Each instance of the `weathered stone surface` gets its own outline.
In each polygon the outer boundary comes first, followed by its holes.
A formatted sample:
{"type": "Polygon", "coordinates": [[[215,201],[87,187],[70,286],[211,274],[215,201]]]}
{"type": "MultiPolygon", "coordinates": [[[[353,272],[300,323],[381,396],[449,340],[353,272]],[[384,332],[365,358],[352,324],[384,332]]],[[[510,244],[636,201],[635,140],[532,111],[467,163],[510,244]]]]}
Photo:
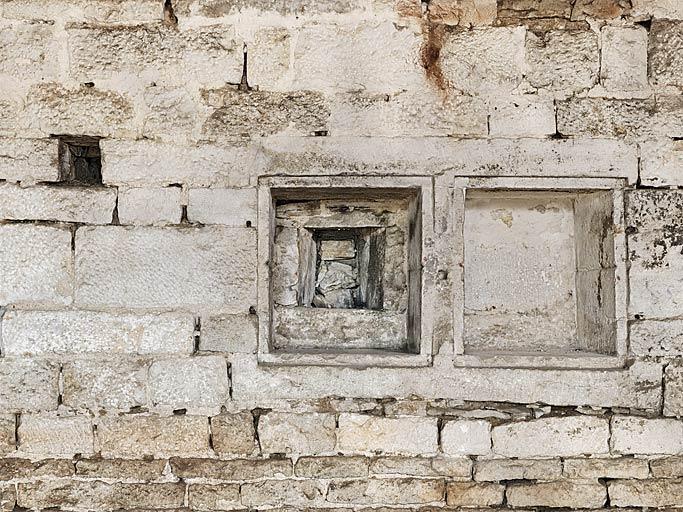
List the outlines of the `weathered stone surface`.
{"type": "Polygon", "coordinates": [[[199,347],[200,351],[217,352],[229,352],[252,353],[256,352],[257,336],[257,319],[255,315],[220,315],[220,316],[201,317],[201,331],[199,347]]]}
{"type": "Polygon", "coordinates": [[[166,187],[164,188],[135,188],[119,190],[117,207],[119,222],[124,225],[128,224],[137,225],[152,225],[175,224],[180,223],[182,214],[181,199],[181,187],[166,187]]]}
{"type": "Polygon", "coordinates": [[[440,69],[447,84],[456,90],[470,92],[491,92],[503,90],[508,91],[513,89],[521,82],[524,69],[524,43],[525,31],[521,28],[509,28],[505,27],[468,30],[458,30],[448,33],[444,38],[440,52],[440,69]]]}
{"type": "Polygon", "coordinates": [[[188,491],[188,502],[189,506],[196,510],[232,510],[240,504],[240,485],[236,484],[224,484],[212,485],[190,484],[188,491]]]}
{"type": "Polygon", "coordinates": [[[657,18],[672,19],[683,19],[683,6],[676,0],[632,0],[633,5],[634,15],[640,15],[653,16],[657,18]]]}
{"type": "Polygon", "coordinates": [[[569,18],[571,14],[571,10],[572,4],[571,0],[498,0],[498,19],[504,19],[515,20],[518,22],[528,19],[539,18],[550,18],[554,17],[561,18],[569,18]]]}
{"type": "Polygon", "coordinates": [[[74,466],[72,461],[68,459],[45,459],[34,461],[28,459],[14,458],[7,458],[5,459],[0,459],[0,480],[7,481],[17,479],[23,479],[47,477],[47,478],[54,477],[62,478],[69,477],[74,475],[74,466]]]}
{"type": "Polygon", "coordinates": [[[672,419],[652,419],[622,416],[615,416],[612,421],[612,432],[611,443],[613,452],[624,454],[683,454],[683,421],[672,419]]]}
{"type": "Polygon", "coordinates": [[[163,483],[155,484],[121,483],[109,484],[98,480],[90,481],[65,481],[55,480],[32,483],[23,483],[18,485],[18,504],[23,507],[32,508],[67,507],[86,509],[121,509],[138,507],[159,508],[182,507],[186,488],[183,483],[163,483]]]}
{"type": "Polygon", "coordinates": [[[18,80],[29,82],[59,78],[59,64],[58,57],[60,49],[58,40],[55,36],[55,27],[53,23],[46,21],[36,21],[4,23],[0,34],[0,73],[18,80]]]}
{"type": "Polygon", "coordinates": [[[255,287],[255,233],[250,229],[220,228],[196,228],[186,229],[164,228],[127,228],[112,226],[100,228],[80,228],[76,234],[77,302],[81,307],[203,307],[237,311],[247,309],[254,299],[255,287]]]}
{"type": "Polygon", "coordinates": [[[597,81],[600,64],[597,35],[591,31],[551,31],[544,34],[537,35],[531,32],[526,33],[526,59],[530,69],[526,77],[532,86],[551,90],[563,93],[575,92],[592,87],[597,81]]]}
{"type": "Polygon", "coordinates": [[[607,489],[602,484],[595,482],[588,482],[558,481],[556,482],[548,482],[528,484],[513,484],[507,487],[506,494],[508,504],[514,507],[559,507],[582,508],[602,508],[607,498],[607,489]]]}
{"type": "Polygon", "coordinates": [[[587,17],[591,18],[604,19],[618,18],[630,14],[632,5],[632,0],[578,0],[572,4],[572,19],[583,19],[587,17]]]}
{"type": "Polygon", "coordinates": [[[49,457],[68,456],[76,454],[88,455],[94,453],[94,440],[93,427],[90,418],[83,416],[64,417],[41,415],[22,415],[17,431],[18,437],[18,452],[25,455],[49,457]]]}
{"type": "Polygon", "coordinates": [[[265,478],[279,478],[292,476],[292,462],[288,459],[245,459],[223,460],[201,459],[193,458],[188,459],[172,458],[170,463],[174,474],[180,478],[205,478],[229,480],[251,480],[265,478]]]}
{"type": "Polygon", "coordinates": [[[211,429],[213,445],[214,450],[220,455],[249,455],[253,454],[257,447],[255,437],[254,419],[251,413],[245,412],[240,413],[229,413],[216,416],[211,418],[211,429]]]}
{"type": "Polygon", "coordinates": [[[0,137],[0,179],[11,181],[20,181],[24,183],[33,183],[37,181],[59,181],[58,152],[58,139],[24,139],[0,137]]]}
{"type": "Polygon", "coordinates": [[[489,117],[489,128],[491,136],[502,137],[542,137],[554,134],[556,130],[555,119],[555,109],[553,101],[549,99],[540,99],[533,95],[508,96],[504,100],[492,101],[489,117]]]}
{"type": "Polygon", "coordinates": [[[149,371],[149,394],[152,405],[164,409],[186,409],[190,411],[200,411],[209,410],[218,412],[220,408],[229,398],[229,387],[228,372],[226,360],[219,356],[203,356],[199,357],[155,361],[151,365],[149,371]]]}
{"type": "Polygon", "coordinates": [[[562,462],[558,459],[495,459],[489,460],[483,459],[479,459],[475,462],[474,469],[474,480],[480,481],[523,480],[536,480],[555,479],[560,477],[562,472],[562,462]]]}
{"type": "Polygon", "coordinates": [[[73,292],[73,263],[71,251],[71,232],[64,228],[26,224],[0,225],[0,304],[25,303],[59,305],[70,304],[73,292]]]}
{"type": "Polygon", "coordinates": [[[683,135],[683,97],[670,95],[658,97],[656,102],[651,99],[625,100],[589,98],[576,98],[557,103],[557,113],[558,133],[569,136],[588,136],[647,139],[659,137],[675,137],[683,135]]]}
{"type": "Polygon", "coordinates": [[[664,405],[663,412],[665,416],[674,416],[683,417],[683,363],[679,360],[670,363],[665,369],[664,394],[664,405]]]}
{"type": "Polygon", "coordinates": [[[200,121],[205,115],[204,109],[200,105],[199,99],[191,91],[189,87],[167,86],[151,82],[145,89],[143,94],[144,102],[147,108],[142,123],[142,133],[147,138],[186,144],[192,141],[195,129],[200,121]]]}
{"type": "Polygon", "coordinates": [[[454,480],[470,480],[472,471],[472,464],[471,459],[464,457],[395,457],[382,457],[373,459],[370,468],[370,473],[376,475],[410,476],[423,477],[447,477],[454,480]]]}
{"type": "Polygon", "coordinates": [[[324,495],[324,489],[321,483],[314,480],[264,480],[266,481],[247,483],[243,484],[240,488],[242,505],[253,507],[266,505],[271,506],[278,506],[289,505],[297,507],[304,507],[321,503],[324,495]]]}
{"type": "Polygon", "coordinates": [[[488,455],[491,451],[491,426],[487,421],[479,420],[457,420],[447,422],[443,427],[441,433],[441,442],[443,453],[450,455],[488,455]]]}
{"type": "Polygon", "coordinates": [[[112,458],[117,457],[132,458],[146,456],[162,457],[167,456],[195,456],[206,455],[209,450],[209,426],[207,418],[196,416],[174,416],[168,417],[156,416],[128,415],[126,416],[100,418],[97,423],[97,439],[99,449],[104,457],[112,458]]]}
{"type": "Polygon", "coordinates": [[[430,21],[437,23],[442,23],[447,25],[462,26],[466,27],[471,26],[482,26],[491,25],[494,21],[496,17],[497,7],[495,0],[432,0],[429,4],[428,13],[430,21]]]}
{"type": "Polygon", "coordinates": [[[146,384],[147,376],[147,364],[139,360],[113,359],[103,361],[75,361],[66,363],[63,368],[63,403],[71,408],[95,411],[106,409],[128,410],[134,407],[140,407],[146,405],[147,401],[146,384]]]}
{"type": "Polygon", "coordinates": [[[11,485],[5,485],[0,487],[0,509],[4,512],[9,512],[15,509],[16,501],[16,491],[15,486],[11,485]]]}
{"type": "Polygon", "coordinates": [[[471,482],[449,482],[446,488],[446,502],[449,506],[468,507],[486,507],[500,505],[503,503],[505,486],[491,483],[471,482]]]}
{"type": "Polygon", "coordinates": [[[369,505],[374,504],[424,504],[443,500],[444,492],[444,481],[440,479],[377,479],[372,478],[368,479],[331,482],[326,501],[333,503],[349,503],[369,505]]]}
{"type": "Polygon", "coordinates": [[[52,362],[29,359],[15,359],[1,358],[0,363],[0,412],[46,411],[56,409],[58,404],[59,384],[59,365],[52,362]]]}
{"type": "Polygon", "coordinates": [[[125,22],[133,20],[157,21],[159,17],[159,5],[155,0],[124,0],[113,2],[106,0],[59,0],[49,4],[33,0],[9,0],[0,4],[0,12],[3,18],[10,19],[55,20],[80,20],[84,19],[113,22],[125,22]]]}
{"type": "Polygon", "coordinates": [[[683,355],[683,322],[679,320],[644,320],[631,323],[630,332],[630,345],[633,352],[638,355],[660,357],[662,356],[667,357],[683,355]]]}
{"type": "Polygon", "coordinates": [[[7,414],[9,415],[0,415],[0,455],[3,455],[11,453],[16,450],[16,417],[13,415],[7,414]]]}
{"type": "Polygon", "coordinates": [[[656,459],[650,461],[650,469],[654,478],[674,478],[683,477],[683,457],[680,456],[676,457],[668,457],[656,459]]]}
{"type": "Polygon", "coordinates": [[[192,222],[198,222],[204,224],[221,224],[235,227],[256,225],[256,189],[251,188],[247,189],[202,188],[189,190],[189,201],[187,210],[188,220],[192,222]]]}
{"type": "Polygon", "coordinates": [[[105,136],[130,133],[133,128],[133,108],[129,99],[123,95],[109,90],[104,90],[84,85],[77,89],[68,88],[53,82],[37,84],[30,88],[28,96],[29,100],[25,114],[31,128],[38,130],[43,134],[83,134],[105,136]],[[89,115],[82,115],[85,111],[89,115]]]}
{"type": "Polygon", "coordinates": [[[294,474],[299,477],[314,478],[344,478],[367,477],[369,472],[370,460],[364,457],[352,457],[331,456],[329,457],[302,457],[298,459],[294,468],[294,474]]]}
{"type": "Polygon", "coordinates": [[[249,176],[256,174],[262,163],[257,157],[256,146],[249,146],[242,143],[231,146],[216,146],[205,144],[190,147],[150,141],[130,141],[105,139],[101,141],[103,182],[106,184],[135,186],[156,185],[169,185],[181,182],[191,186],[245,186],[249,184],[249,176]]]}
{"type": "Polygon", "coordinates": [[[93,478],[123,480],[152,481],[162,477],[166,464],[166,460],[139,460],[117,459],[104,459],[94,458],[92,459],[81,459],[75,462],[75,471],[77,476],[88,478],[93,478]]]}
{"type": "Polygon", "coordinates": [[[683,481],[677,480],[615,480],[608,483],[609,490],[610,502],[613,506],[620,507],[634,506],[637,507],[680,507],[683,494],[683,481]]]}
{"type": "Polygon", "coordinates": [[[647,141],[640,144],[641,162],[641,180],[644,185],[653,186],[681,186],[683,183],[683,172],[680,171],[683,166],[683,141],[667,138],[647,141]]]}
{"type": "Polygon", "coordinates": [[[258,425],[258,431],[261,448],[265,453],[277,453],[313,455],[333,452],[335,447],[335,417],[330,414],[292,414],[272,412],[260,417],[258,425]]]}
{"type": "Polygon", "coordinates": [[[512,457],[536,457],[565,456],[608,453],[609,425],[607,420],[602,418],[586,416],[568,416],[570,417],[544,418],[531,421],[498,426],[492,429],[493,449],[494,454],[512,457]]]}
{"type": "Polygon", "coordinates": [[[116,354],[137,354],[192,353],[194,324],[192,316],[172,313],[147,315],[113,314],[82,311],[28,311],[18,310],[6,312],[2,321],[3,330],[2,334],[5,353],[12,355],[38,355],[54,353],[90,354],[97,353],[109,355],[116,354]]]}
{"type": "MultiPolygon", "coordinates": [[[[630,312],[632,316],[660,319],[680,316],[683,312],[683,282],[679,269],[683,267],[683,259],[680,253],[680,248],[683,242],[678,232],[680,224],[683,220],[678,213],[683,201],[683,195],[677,191],[654,190],[630,192],[628,196],[627,225],[630,233],[628,238],[630,266],[629,276],[630,286],[630,312]]],[[[668,353],[670,349],[675,353],[678,342],[677,326],[675,322],[663,332],[665,325],[661,323],[634,323],[634,351],[640,352],[668,353]],[[652,337],[647,339],[651,331],[652,337]]]]}
{"type": "Polygon", "coordinates": [[[109,224],[112,220],[112,214],[116,200],[116,193],[115,189],[73,187],[75,188],[36,186],[26,188],[11,184],[1,184],[0,189],[0,218],[12,220],[46,220],[83,223],[90,224],[109,224]]]}
{"type": "Polygon", "coordinates": [[[683,58],[681,54],[683,50],[683,21],[654,20],[651,27],[649,45],[649,76],[653,85],[664,86],[683,86],[683,58]]]}
{"type": "Polygon", "coordinates": [[[634,478],[641,479],[648,478],[649,474],[649,470],[647,460],[634,458],[624,458],[614,459],[565,459],[563,466],[563,472],[565,477],[578,480],[584,479],[586,480],[604,478],[616,479],[619,478],[634,478]]]}
{"type": "Polygon", "coordinates": [[[605,26],[601,32],[602,41],[601,52],[600,79],[603,86],[609,91],[635,91],[648,89],[648,33],[643,27],[615,27],[605,26]]]}
{"type": "Polygon", "coordinates": [[[415,417],[390,418],[352,414],[340,414],[339,419],[339,424],[337,432],[337,449],[342,452],[355,452],[388,453],[414,455],[418,454],[425,455],[437,452],[437,426],[436,419],[415,417]]]}
{"type": "Polygon", "coordinates": [[[239,92],[232,85],[221,89],[207,90],[202,91],[203,98],[207,104],[215,108],[203,125],[202,132],[204,139],[213,142],[233,141],[248,137],[266,136],[281,133],[304,135],[311,135],[314,131],[326,131],[329,114],[329,108],[323,95],[318,92],[305,90],[286,93],[281,92],[261,91],[239,92]]]}

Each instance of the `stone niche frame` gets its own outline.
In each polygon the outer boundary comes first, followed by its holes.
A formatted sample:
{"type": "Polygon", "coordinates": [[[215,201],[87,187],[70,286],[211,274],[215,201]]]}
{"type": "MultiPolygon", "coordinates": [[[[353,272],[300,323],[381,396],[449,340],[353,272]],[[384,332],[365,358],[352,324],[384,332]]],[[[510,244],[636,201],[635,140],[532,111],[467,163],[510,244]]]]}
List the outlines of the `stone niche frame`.
{"type": "MultiPolygon", "coordinates": [[[[434,225],[432,178],[426,177],[408,177],[308,176],[304,177],[260,177],[258,184],[258,290],[257,305],[259,320],[258,346],[257,355],[259,364],[370,367],[413,367],[428,366],[432,364],[433,341],[432,332],[432,309],[434,302],[434,278],[427,263],[436,260],[433,253],[434,225]],[[419,319],[406,325],[407,341],[410,351],[403,352],[378,349],[324,349],[288,348],[284,351],[274,346],[274,322],[273,271],[275,232],[275,215],[277,200],[317,200],[332,197],[339,200],[348,200],[350,204],[366,197],[373,193],[385,191],[411,197],[411,222],[416,223],[416,251],[408,253],[408,274],[417,271],[407,284],[408,304],[406,318],[419,319]],[[416,257],[417,261],[409,262],[411,257],[416,257]]],[[[321,226],[319,231],[324,232],[329,227],[321,226]]]]}
{"type": "MultiPolygon", "coordinates": [[[[472,367],[609,369],[624,367],[628,348],[627,313],[627,250],[625,232],[623,179],[581,178],[492,178],[455,177],[452,187],[452,215],[455,257],[464,264],[452,268],[453,282],[454,365],[472,367]],[[485,243],[476,244],[491,234],[491,219],[512,225],[513,219],[519,212],[516,222],[527,222],[526,226],[518,229],[526,230],[544,209],[544,200],[557,212],[565,211],[563,222],[572,227],[565,241],[550,240],[549,244],[573,244],[572,254],[547,257],[546,268],[540,268],[544,261],[535,261],[530,265],[520,264],[523,272],[529,272],[538,279],[538,275],[549,268],[561,267],[563,260],[573,262],[573,290],[564,294],[566,305],[573,299],[575,339],[573,347],[546,350],[508,347],[502,341],[509,325],[496,323],[496,315],[505,315],[494,307],[479,309],[483,304],[496,302],[489,297],[481,298],[481,287],[467,290],[466,281],[468,274],[474,283],[491,282],[491,295],[498,299],[533,303],[533,291],[519,289],[519,299],[515,298],[517,290],[502,291],[495,273],[482,266],[483,278],[465,272],[468,266],[477,262],[467,261],[468,253],[476,253],[485,243]],[[481,220],[481,229],[468,231],[467,224],[472,217],[481,220]],[[489,334],[492,346],[499,342],[501,346],[482,350],[488,341],[481,332],[489,334]],[[495,206],[511,200],[518,211],[495,206]],[[601,225],[602,239],[589,229],[601,225]],[[468,298],[473,296],[476,307],[466,309],[468,298]],[[609,310],[611,325],[600,315],[609,310]],[[595,286],[596,272],[600,274],[602,284],[595,286]],[[582,332],[599,333],[595,336],[582,336],[582,332]],[[468,236],[476,241],[468,249],[468,236]],[[601,335],[601,330],[611,329],[609,335],[601,335]],[[613,248],[613,254],[607,254],[606,248],[613,248]],[[562,202],[570,207],[563,210],[562,202]]],[[[492,247],[505,253],[505,227],[501,226],[501,240],[492,237],[492,247]]],[[[491,250],[477,254],[486,266],[491,250]]],[[[544,331],[542,327],[536,334],[539,344],[543,341],[544,331]]],[[[561,332],[551,319],[548,331],[561,332]]],[[[519,241],[515,238],[507,249],[513,251],[519,241]]],[[[510,264],[514,267],[514,258],[509,258],[510,264]]],[[[530,255],[538,254],[532,247],[530,255]]],[[[571,310],[564,318],[571,318],[571,310]]],[[[536,308],[531,314],[540,314],[536,308]]],[[[517,261],[525,260],[521,254],[517,261]]]]}

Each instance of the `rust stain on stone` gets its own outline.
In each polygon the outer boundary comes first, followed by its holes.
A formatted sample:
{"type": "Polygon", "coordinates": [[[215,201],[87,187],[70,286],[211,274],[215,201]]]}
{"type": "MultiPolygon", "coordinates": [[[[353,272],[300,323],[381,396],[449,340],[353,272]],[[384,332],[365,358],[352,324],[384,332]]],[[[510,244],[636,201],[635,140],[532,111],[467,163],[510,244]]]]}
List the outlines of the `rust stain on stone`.
{"type": "Polygon", "coordinates": [[[445,30],[444,25],[433,23],[427,17],[422,24],[423,43],[421,49],[421,63],[425,71],[428,80],[440,90],[445,96],[447,93],[447,82],[443,74],[440,59],[440,54],[444,40],[445,30]]]}

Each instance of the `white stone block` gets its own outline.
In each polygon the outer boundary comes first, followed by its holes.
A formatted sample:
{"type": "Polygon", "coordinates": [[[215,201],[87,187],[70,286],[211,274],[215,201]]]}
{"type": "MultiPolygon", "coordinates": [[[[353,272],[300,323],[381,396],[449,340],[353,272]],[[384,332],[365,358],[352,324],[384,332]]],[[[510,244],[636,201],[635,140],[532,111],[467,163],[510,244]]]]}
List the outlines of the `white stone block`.
{"type": "Polygon", "coordinates": [[[437,425],[436,418],[408,417],[390,418],[356,414],[341,414],[339,418],[337,449],[342,452],[349,453],[378,453],[416,455],[426,455],[435,453],[437,449],[437,425]]]}
{"type": "Polygon", "coordinates": [[[662,139],[651,140],[640,143],[641,163],[641,180],[643,185],[659,187],[674,186],[683,186],[683,140],[673,140],[668,138],[662,139]]]}
{"type": "Polygon", "coordinates": [[[309,414],[295,414],[271,412],[265,415],[260,416],[258,426],[258,434],[261,447],[265,453],[278,453],[308,455],[314,455],[326,453],[333,453],[335,448],[335,420],[334,415],[313,413],[309,414]]]}
{"type": "Polygon", "coordinates": [[[118,210],[119,222],[124,225],[130,224],[135,225],[152,225],[175,224],[180,223],[182,214],[181,199],[181,187],[166,187],[164,188],[142,188],[120,189],[118,197],[118,210]]]}
{"type": "Polygon", "coordinates": [[[256,213],[257,201],[255,188],[241,189],[212,188],[189,189],[188,216],[189,221],[204,224],[219,224],[237,227],[256,226],[256,213]]]}
{"type": "Polygon", "coordinates": [[[601,32],[602,39],[600,77],[602,85],[609,91],[637,91],[644,90],[649,87],[647,71],[648,32],[642,27],[620,27],[604,26],[601,32]]]}
{"type": "Polygon", "coordinates": [[[491,426],[487,421],[481,420],[456,420],[445,423],[441,433],[441,442],[443,452],[448,455],[488,455],[491,451],[491,426]]]}
{"type": "Polygon", "coordinates": [[[501,100],[494,100],[491,104],[489,122],[490,136],[495,137],[544,137],[556,133],[554,102],[550,99],[543,99],[530,95],[511,96],[501,100]]]}
{"type": "Polygon", "coordinates": [[[612,419],[612,436],[611,441],[613,451],[624,454],[641,454],[645,455],[662,454],[683,454],[683,421],[674,419],[652,419],[635,417],[617,416],[612,419]]]}
{"type": "Polygon", "coordinates": [[[24,139],[0,137],[0,178],[9,181],[20,181],[24,183],[31,183],[39,181],[59,181],[58,146],[58,139],[24,139]]]}
{"type": "Polygon", "coordinates": [[[28,456],[42,456],[46,457],[69,456],[76,454],[88,455],[94,453],[94,444],[93,429],[91,420],[88,416],[68,417],[61,417],[42,415],[22,415],[18,428],[19,453],[28,456]]]}

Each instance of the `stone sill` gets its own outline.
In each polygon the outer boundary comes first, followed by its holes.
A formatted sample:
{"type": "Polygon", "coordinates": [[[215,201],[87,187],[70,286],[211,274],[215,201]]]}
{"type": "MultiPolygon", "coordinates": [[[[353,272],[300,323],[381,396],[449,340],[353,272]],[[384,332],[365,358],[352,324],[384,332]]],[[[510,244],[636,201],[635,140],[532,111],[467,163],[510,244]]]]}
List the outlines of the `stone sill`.
{"type": "Polygon", "coordinates": [[[609,355],[587,352],[564,353],[562,352],[550,353],[487,351],[470,351],[470,352],[454,356],[454,364],[459,367],[484,368],[515,368],[538,369],[615,369],[624,368],[626,364],[626,357],[622,355],[609,355]]]}
{"type": "Polygon", "coordinates": [[[332,366],[355,367],[391,367],[402,368],[431,366],[431,356],[411,353],[389,352],[385,350],[357,350],[339,351],[317,350],[305,350],[287,351],[283,350],[267,353],[263,352],[258,354],[258,363],[266,365],[299,366],[332,366]]]}

